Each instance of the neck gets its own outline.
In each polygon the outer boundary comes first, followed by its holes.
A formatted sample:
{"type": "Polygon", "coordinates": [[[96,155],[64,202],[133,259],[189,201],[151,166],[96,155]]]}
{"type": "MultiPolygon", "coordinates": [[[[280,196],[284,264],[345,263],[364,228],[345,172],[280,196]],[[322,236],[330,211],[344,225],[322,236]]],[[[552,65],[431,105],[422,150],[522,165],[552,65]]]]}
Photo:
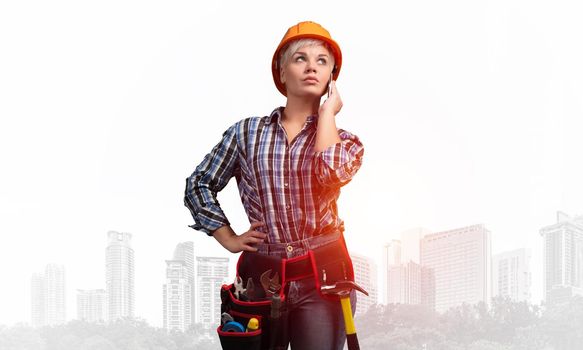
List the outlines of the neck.
{"type": "Polygon", "coordinates": [[[295,123],[299,123],[304,124],[308,116],[317,114],[319,108],[320,102],[320,98],[310,99],[302,98],[296,97],[298,96],[289,95],[287,99],[285,108],[284,109],[284,120],[295,123]]]}

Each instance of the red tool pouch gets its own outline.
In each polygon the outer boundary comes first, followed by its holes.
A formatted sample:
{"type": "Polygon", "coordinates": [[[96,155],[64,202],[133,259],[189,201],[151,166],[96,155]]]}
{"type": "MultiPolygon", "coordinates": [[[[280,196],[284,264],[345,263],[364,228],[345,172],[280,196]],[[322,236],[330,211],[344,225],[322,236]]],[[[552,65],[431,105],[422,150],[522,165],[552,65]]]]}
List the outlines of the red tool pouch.
{"type": "Polygon", "coordinates": [[[234,288],[233,284],[228,285],[223,285],[221,289],[221,313],[226,312],[230,315],[245,328],[251,318],[256,318],[259,322],[259,327],[256,331],[248,332],[224,332],[221,325],[217,328],[217,332],[220,339],[221,345],[224,350],[259,350],[268,349],[269,341],[263,341],[263,339],[269,339],[269,321],[271,300],[267,300],[256,302],[251,302],[238,300],[233,294],[234,288]]]}
{"type": "MultiPolygon", "coordinates": [[[[241,350],[266,350],[270,349],[271,332],[272,328],[270,316],[271,314],[271,298],[266,297],[261,284],[260,277],[263,272],[271,269],[273,274],[277,273],[282,277],[282,267],[283,261],[279,258],[256,254],[250,254],[245,252],[240,255],[237,267],[237,276],[247,283],[248,279],[252,277],[254,283],[255,289],[253,300],[247,301],[240,300],[235,297],[235,284],[223,285],[221,289],[221,313],[226,312],[228,313],[245,326],[250,318],[255,316],[259,321],[259,328],[256,332],[242,333],[227,333],[221,331],[221,325],[217,330],[221,343],[221,345],[224,350],[236,349],[241,350]]],[[[282,302],[286,299],[281,288],[279,294],[282,302]]]]}
{"type": "Polygon", "coordinates": [[[249,332],[224,332],[221,325],[217,329],[222,348],[228,350],[242,349],[247,350],[261,350],[261,340],[263,328],[263,319],[261,315],[249,314],[238,312],[234,310],[230,310],[229,313],[237,323],[238,322],[245,327],[251,318],[256,318],[259,322],[259,327],[257,330],[249,332]]]}
{"type": "Polygon", "coordinates": [[[321,293],[321,286],[333,284],[339,281],[354,281],[354,274],[352,262],[347,250],[344,238],[341,236],[338,240],[326,245],[309,251],[312,270],[315,277],[316,287],[322,298],[337,301],[341,299],[337,296],[331,295],[325,295],[321,293]]]}

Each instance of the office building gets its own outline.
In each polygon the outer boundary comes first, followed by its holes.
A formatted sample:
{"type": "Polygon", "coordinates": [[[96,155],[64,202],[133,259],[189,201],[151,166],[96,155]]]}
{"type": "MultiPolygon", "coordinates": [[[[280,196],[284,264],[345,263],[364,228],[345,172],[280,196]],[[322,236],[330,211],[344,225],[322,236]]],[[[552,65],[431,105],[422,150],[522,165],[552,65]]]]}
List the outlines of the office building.
{"type": "Polygon", "coordinates": [[[389,278],[389,267],[399,265],[401,264],[401,242],[398,240],[392,240],[383,244],[381,268],[382,270],[381,274],[381,278],[383,289],[382,293],[381,303],[386,304],[388,301],[388,292],[389,288],[388,284],[389,278]]]}
{"type": "Polygon", "coordinates": [[[81,290],[77,289],[77,319],[92,323],[102,323],[106,321],[107,314],[106,311],[106,291],[103,289],[81,290]]]}
{"type": "Polygon", "coordinates": [[[223,284],[227,283],[228,273],[228,267],[229,259],[217,257],[196,257],[196,262],[195,293],[197,322],[209,327],[220,324],[220,307],[221,303],[220,294],[220,289],[223,284]]]}
{"type": "Polygon", "coordinates": [[[55,264],[46,265],[44,274],[37,273],[33,274],[31,281],[31,324],[36,327],[43,326],[51,326],[64,324],[66,320],[65,282],[65,271],[64,266],[55,264]]]}
{"type": "Polygon", "coordinates": [[[389,266],[388,279],[387,304],[409,304],[414,305],[429,304],[428,300],[430,294],[434,292],[429,283],[428,276],[431,273],[425,268],[411,260],[403,264],[389,266]]]}
{"type": "Polygon", "coordinates": [[[350,255],[352,260],[355,278],[355,282],[370,294],[367,296],[357,291],[358,302],[356,304],[356,309],[355,316],[364,314],[370,306],[378,304],[377,279],[377,272],[376,263],[370,258],[362,255],[351,253],[350,255]]]}
{"type": "Polygon", "coordinates": [[[401,262],[407,264],[410,260],[418,264],[420,263],[420,244],[421,240],[425,235],[430,233],[429,229],[421,228],[413,228],[402,232],[400,241],[401,243],[401,262]]]}
{"type": "Polygon", "coordinates": [[[163,327],[169,331],[186,331],[192,324],[191,286],[188,279],[188,273],[186,263],[181,260],[167,260],[166,278],[166,282],[163,287],[163,327]]]}
{"type": "Polygon", "coordinates": [[[445,311],[451,307],[457,306],[463,303],[474,304],[481,302],[489,303],[491,296],[491,243],[490,233],[484,225],[474,225],[466,227],[425,235],[421,241],[421,265],[428,270],[431,276],[430,283],[434,284],[434,309],[439,312],[445,311]]]}
{"type": "Polygon", "coordinates": [[[31,280],[31,323],[33,327],[40,327],[46,325],[45,308],[45,291],[44,274],[38,273],[33,273],[31,280]]]}
{"type": "Polygon", "coordinates": [[[195,284],[194,253],[193,241],[179,243],[176,247],[174,253],[173,260],[183,261],[185,265],[186,271],[186,276],[191,292],[191,299],[190,303],[191,307],[191,315],[190,317],[191,321],[196,320],[195,309],[195,297],[194,288],[195,284]]]}
{"type": "Polygon", "coordinates": [[[542,228],[539,232],[543,238],[544,270],[544,295],[546,302],[550,304],[566,302],[575,295],[583,295],[583,215],[572,217],[562,212],[557,212],[556,223],[542,228]]]}
{"type": "Polygon", "coordinates": [[[106,249],[106,284],[107,306],[107,321],[112,322],[119,318],[134,317],[135,298],[134,291],[134,251],[131,245],[132,234],[128,233],[124,233],[113,231],[108,231],[108,243],[106,249]]]}
{"type": "Polygon", "coordinates": [[[499,297],[508,298],[513,301],[525,301],[530,302],[531,294],[530,290],[531,284],[530,259],[530,252],[526,249],[518,249],[501,253],[493,256],[493,269],[492,273],[493,277],[493,297],[499,297]]]}

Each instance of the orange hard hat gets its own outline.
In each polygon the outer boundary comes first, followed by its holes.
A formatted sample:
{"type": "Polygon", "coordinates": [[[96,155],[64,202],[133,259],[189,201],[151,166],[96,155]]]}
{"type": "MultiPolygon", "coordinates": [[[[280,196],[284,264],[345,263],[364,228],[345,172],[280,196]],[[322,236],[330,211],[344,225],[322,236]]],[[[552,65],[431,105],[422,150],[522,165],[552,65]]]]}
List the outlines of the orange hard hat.
{"type": "Polygon", "coordinates": [[[279,58],[281,51],[286,45],[292,41],[305,38],[318,39],[328,44],[332,50],[335,60],[335,66],[333,70],[333,80],[337,80],[342,63],[342,54],[339,46],[331,37],[329,32],[319,24],[309,21],[301,22],[289,28],[279,44],[273,56],[272,63],[272,73],[275,84],[279,91],[285,96],[287,97],[285,85],[280,81],[279,58]]]}

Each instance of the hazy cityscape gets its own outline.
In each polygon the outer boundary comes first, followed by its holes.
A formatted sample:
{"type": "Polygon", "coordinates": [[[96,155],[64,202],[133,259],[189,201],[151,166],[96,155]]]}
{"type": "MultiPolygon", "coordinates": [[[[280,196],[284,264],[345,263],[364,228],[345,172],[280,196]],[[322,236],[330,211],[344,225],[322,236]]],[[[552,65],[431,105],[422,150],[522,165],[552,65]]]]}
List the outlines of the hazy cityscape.
{"type": "MultiPolygon", "coordinates": [[[[583,344],[581,335],[570,332],[567,326],[552,330],[545,323],[550,314],[565,317],[568,310],[571,327],[581,326],[583,320],[583,216],[572,216],[557,211],[555,222],[539,229],[544,251],[533,252],[521,247],[495,254],[491,250],[491,233],[485,225],[479,224],[438,232],[418,228],[402,232],[401,237],[382,244],[382,261],[380,267],[372,258],[359,254],[352,254],[357,283],[369,291],[369,296],[359,295],[355,318],[358,325],[367,325],[360,337],[366,348],[422,349],[527,349],[579,349],[583,344]],[[444,339],[423,331],[419,337],[411,337],[433,319],[437,324],[463,321],[464,316],[466,325],[444,339]],[[544,302],[539,305],[531,300],[531,274],[544,274],[544,302]],[[531,254],[544,255],[544,271],[530,271],[531,254]],[[514,329],[497,328],[516,318],[521,320],[514,329]],[[466,320],[472,320],[482,333],[470,330],[466,320]],[[484,338],[483,329],[489,328],[491,334],[484,338]],[[402,320],[395,327],[395,320],[407,316],[402,320]],[[537,337],[528,336],[536,330],[537,337]],[[503,308],[505,317],[499,316],[503,308]],[[375,329],[384,335],[380,338],[375,329]]],[[[71,348],[122,349],[126,347],[107,337],[104,329],[154,329],[157,337],[169,337],[164,345],[152,346],[134,344],[134,348],[178,349],[185,348],[219,348],[215,329],[220,323],[220,286],[229,282],[229,259],[222,257],[199,256],[192,241],[177,243],[174,251],[165,262],[166,276],[160,283],[163,293],[163,301],[151,300],[159,304],[163,317],[161,329],[153,328],[136,315],[134,277],[135,265],[131,233],[108,231],[105,249],[105,279],[103,289],[76,290],[76,320],[66,320],[66,285],[76,283],[67,280],[66,266],[48,263],[43,271],[32,272],[30,281],[31,309],[30,322],[0,328],[0,349],[67,349],[71,348]],[[51,333],[72,332],[80,326],[86,329],[85,335],[67,344],[51,339],[51,333]]]]}

